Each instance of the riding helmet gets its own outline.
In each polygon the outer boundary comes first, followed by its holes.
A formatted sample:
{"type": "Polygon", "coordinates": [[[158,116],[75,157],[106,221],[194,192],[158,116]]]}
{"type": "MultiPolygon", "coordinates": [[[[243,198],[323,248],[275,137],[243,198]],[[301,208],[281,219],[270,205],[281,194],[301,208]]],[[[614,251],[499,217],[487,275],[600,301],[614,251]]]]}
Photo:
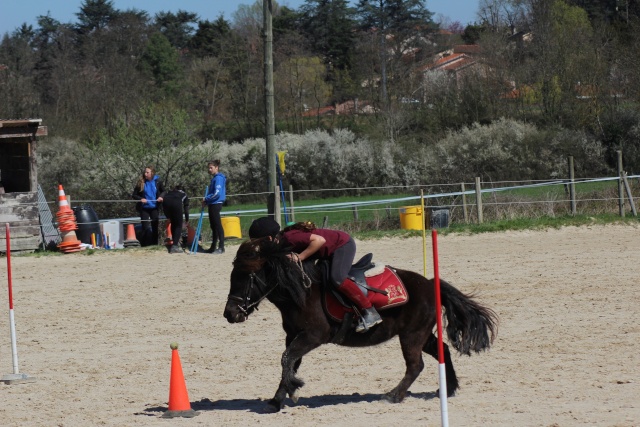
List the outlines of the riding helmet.
{"type": "Polygon", "coordinates": [[[252,239],[260,238],[269,236],[274,237],[277,235],[280,230],[280,225],[273,219],[269,217],[262,217],[253,221],[249,229],[249,237],[252,239]]]}

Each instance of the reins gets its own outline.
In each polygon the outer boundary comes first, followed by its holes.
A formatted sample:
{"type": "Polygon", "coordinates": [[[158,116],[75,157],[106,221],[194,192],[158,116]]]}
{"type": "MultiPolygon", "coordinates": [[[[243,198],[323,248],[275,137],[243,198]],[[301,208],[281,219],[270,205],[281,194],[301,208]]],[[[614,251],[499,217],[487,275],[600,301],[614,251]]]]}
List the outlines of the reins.
{"type": "MultiPolygon", "coordinates": [[[[229,294],[228,296],[228,300],[232,300],[240,303],[237,307],[246,315],[248,315],[250,310],[254,309],[258,310],[258,305],[272,292],[279,286],[277,282],[262,295],[259,299],[254,302],[250,302],[254,284],[255,281],[264,288],[268,289],[268,284],[264,282],[261,278],[257,276],[255,272],[249,274],[250,279],[249,284],[245,290],[245,296],[241,297],[229,294]]],[[[312,286],[312,279],[305,273],[302,263],[299,259],[296,259],[293,263],[298,267],[302,274],[302,285],[307,289],[312,286]]]]}

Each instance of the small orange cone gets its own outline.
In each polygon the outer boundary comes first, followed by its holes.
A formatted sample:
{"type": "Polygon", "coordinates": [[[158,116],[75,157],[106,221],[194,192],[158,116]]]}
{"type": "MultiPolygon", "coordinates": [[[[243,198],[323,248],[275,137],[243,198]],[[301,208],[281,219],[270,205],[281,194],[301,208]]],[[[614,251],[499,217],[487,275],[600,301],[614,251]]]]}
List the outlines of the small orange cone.
{"type": "Polygon", "coordinates": [[[171,227],[171,222],[169,221],[167,221],[166,232],[165,244],[169,245],[169,246],[173,245],[173,241],[171,227]]]}
{"type": "Polygon", "coordinates": [[[168,409],[162,416],[164,418],[185,417],[190,418],[200,414],[191,408],[181,365],[177,343],[173,343],[169,346],[172,350],[170,389],[168,409]]]}
{"type": "Polygon", "coordinates": [[[132,224],[128,224],[127,227],[127,235],[126,239],[123,243],[124,248],[135,247],[140,247],[141,245],[139,241],[137,240],[134,225],[132,224]]]}

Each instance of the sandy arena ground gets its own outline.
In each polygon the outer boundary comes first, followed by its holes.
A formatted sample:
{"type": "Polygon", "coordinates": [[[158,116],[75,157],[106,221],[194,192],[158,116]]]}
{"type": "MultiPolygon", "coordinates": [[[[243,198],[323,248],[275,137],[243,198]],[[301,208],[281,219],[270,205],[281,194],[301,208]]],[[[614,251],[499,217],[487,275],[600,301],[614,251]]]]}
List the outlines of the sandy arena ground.
{"type": "MultiPolygon", "coordinates": [[[[327,344],[304,358],[299,374],[306,382],[297,405],[288,400],[286,409],[274,415],[262,412],[278,385],[284,339],[277,310],[267,301],[246,323],[231,325],[222,316],[228,290],[229,274],[237,246],[229,245],[225,255],[170,255],[160,251],[136,250],[40,257],[12,256],[14,301],[20,371],[38,379],[32,384],[0,385],[0,424],[4,426],[248,426],[439,426],[438,363],[425,356],[426,369],[410,389],[411,394],[401,405],[382,402],[380,396],[395,386],[403,374],[405,365],[396,339],[374,348],[354,350],[327,344]],[[193,419],[160,419],[167,408],[172,340],[180,343],[180,355],[192,407],[201,413],[193,419]]],[[[498,337],[490,351],[470,357],[453,357],[461,385],[458,395],[448,400],[449,420],[451,426],[640,426],[640,226],[596,226],[556,230],[439,237],[440,275],[465,292],[477,291],[478,299],[498,312],[501,321],[498,337]]],[[[400,268],[423,272],[421,238],[359,241],[358,255],[373,251],[375,260],[400,268]]],[[[7,291],[0,292],[0,337],[0,375],[12,373],[7,291]]],[[[0,285],[7,284],[6,258],[0,259],[0,285]]],[[[432,276],[431,255],[427,275],[432,276]]]]}

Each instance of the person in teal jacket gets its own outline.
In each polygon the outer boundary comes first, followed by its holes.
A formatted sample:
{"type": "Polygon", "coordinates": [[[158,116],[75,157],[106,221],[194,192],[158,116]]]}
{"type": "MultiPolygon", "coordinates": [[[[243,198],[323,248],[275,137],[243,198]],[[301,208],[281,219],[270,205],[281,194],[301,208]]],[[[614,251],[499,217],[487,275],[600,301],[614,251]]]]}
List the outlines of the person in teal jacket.
{"type": "Polygon", "coordinates": [[[224,243],[224,230],[222,226],[221,217],[220,213],[223,205],[226,199],[226,176],[219,171],[220,160],[216,159],[208,162],[208,172],[212,177],[207,192],[207,196],[202,200],[202,206],[208,206],[209,221],[212,232],[212,240],[211,247],[205,252],[216,254],[221,254],[225,252],[224,243]]]}
{"type": "Polygon", "coordinates": [[[159,211],[165,192],[164,186],[162,181],[156,173],[154,166],[147,166],[144,170],[135,187],[132,194],[132,198],[138,201],[136,208],[140,215],[142,228],[143,228],[142,245],[158,245],[159,211]]]}

